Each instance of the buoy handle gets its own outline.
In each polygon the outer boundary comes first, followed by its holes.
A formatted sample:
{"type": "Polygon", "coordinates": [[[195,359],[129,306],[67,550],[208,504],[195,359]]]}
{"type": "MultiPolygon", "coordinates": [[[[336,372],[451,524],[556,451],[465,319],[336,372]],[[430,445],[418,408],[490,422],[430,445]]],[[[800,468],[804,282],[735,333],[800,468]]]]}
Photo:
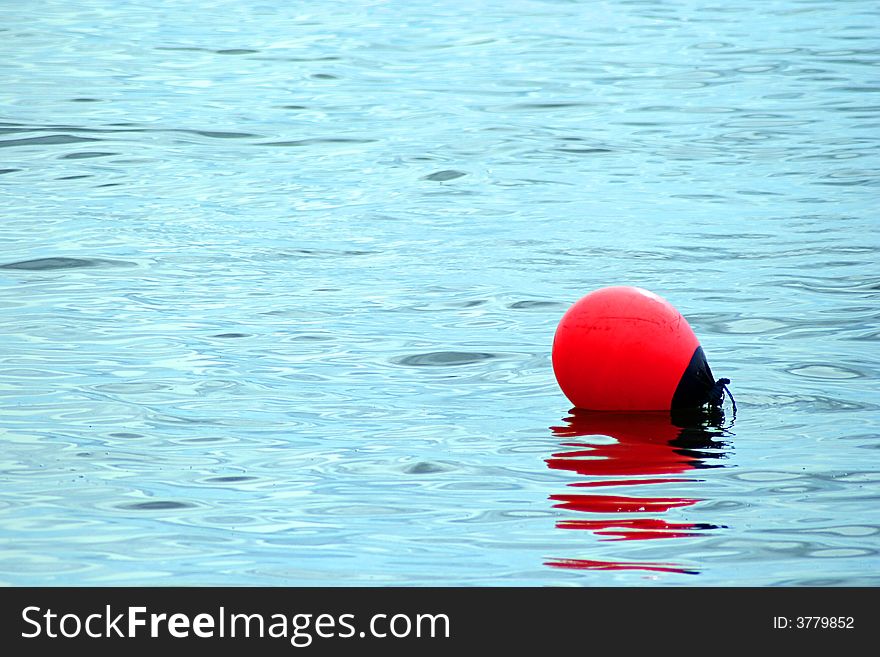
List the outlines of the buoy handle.
{"type": "Polygon", "coordinates": [[[711,391],[710,392],[709,399],[712,404],[720,407],[723,403],[725,393],[730,397],[734,414],[735,416],[737,408],[735,400],[728,387],[727,386],[732,382],[727,378],[719,378],[715,383],[711,391]]]}

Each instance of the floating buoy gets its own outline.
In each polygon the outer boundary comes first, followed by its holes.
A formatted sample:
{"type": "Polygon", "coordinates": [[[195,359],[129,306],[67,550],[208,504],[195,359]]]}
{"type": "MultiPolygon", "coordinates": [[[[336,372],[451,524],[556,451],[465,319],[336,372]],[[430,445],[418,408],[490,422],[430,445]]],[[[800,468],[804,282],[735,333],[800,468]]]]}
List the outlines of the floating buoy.
{"type": "Polygon", "coordinates": [[[553,370],[563,392],[576,408],[607,411],[655,411],[697,408],[707,404],[720,406],[728,379],[715,381],[697,337],[683,316],[667,301],[654,293],[637,287],[618,286],[599,289],[581,298],[562,317],[555,334],[552,351],[553,370]]]}

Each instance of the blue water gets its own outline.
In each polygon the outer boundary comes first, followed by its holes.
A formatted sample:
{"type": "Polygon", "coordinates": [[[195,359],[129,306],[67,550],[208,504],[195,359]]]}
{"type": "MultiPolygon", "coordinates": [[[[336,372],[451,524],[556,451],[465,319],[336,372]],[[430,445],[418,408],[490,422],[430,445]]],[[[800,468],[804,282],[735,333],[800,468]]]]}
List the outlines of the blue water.
{"type": "Polygon", "coordinates": [[[0,583],[11,585],[879,585],[880,563],[878,182],[880,178],[880,14],[876,2],[792,0],[761,2],[632,1],[302,2],[32,0],[0,6],[0,405],[0,583]],[[641,285],[669,299],[692,323],[716,376],[730,377],[739,410],[733,425],[673,440],[602,434],[572,415],[551,371],[550,349],[556,324],[569,305],[592,289],[613,284],[641,285]]]}

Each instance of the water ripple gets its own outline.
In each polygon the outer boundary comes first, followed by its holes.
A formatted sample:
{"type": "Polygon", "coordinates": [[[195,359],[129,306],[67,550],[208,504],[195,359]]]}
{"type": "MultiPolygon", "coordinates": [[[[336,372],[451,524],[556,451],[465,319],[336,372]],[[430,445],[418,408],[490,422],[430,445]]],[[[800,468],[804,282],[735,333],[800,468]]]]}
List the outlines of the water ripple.
{"type": "Polygon", "coordinates": [[[0,148],[6,148],[28,146],[56,145],[78,143],[100,141],[96,138],[79,137],[72,135],[60,134],[54,135],[15,139],[0,140],[0,148]]]}
{"type": "Polygon", "coordinates": [[[114,260],[91,258],[53,257],[41,258],[8,263],[0,264],[0,269],[36,271],[47,271],[63,269],[70,269],[107,266],[134,266],[136,263],[114,260]]]}
{"type": "Polygon", "coordinates": [[[473,364],[490,359],[497,358],[498,354],[482,352],[439,351],[435,352],[422,353],[399,357],[393,360],[396,364],[407,366],[426,367],[432,367],[455,366],[473,364]]]}
{"type": "Polygon", "coordinates": [[[442,170],[427,175],[422,178],[425,180],[442,182],[456,179],[468,175],[464,172],[455,170],[442,170]]]}

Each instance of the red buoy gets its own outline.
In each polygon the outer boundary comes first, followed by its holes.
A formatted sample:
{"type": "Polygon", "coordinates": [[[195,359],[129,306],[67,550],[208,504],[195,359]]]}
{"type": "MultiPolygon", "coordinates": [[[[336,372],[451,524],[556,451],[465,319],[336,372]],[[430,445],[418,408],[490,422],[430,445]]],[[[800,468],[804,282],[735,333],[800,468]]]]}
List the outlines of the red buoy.
{"type": "Polygon", "coordinates": [[[577,408],[608,411],[648,411],[696,408],[718,396],[715,382],[698,340],[685,318],[668,302],[652,292],[637,287],[619,286],[596,290],[577,301],[563,316],[555,334],[552,352],[553,369],[562,391],[577,408]]]}

